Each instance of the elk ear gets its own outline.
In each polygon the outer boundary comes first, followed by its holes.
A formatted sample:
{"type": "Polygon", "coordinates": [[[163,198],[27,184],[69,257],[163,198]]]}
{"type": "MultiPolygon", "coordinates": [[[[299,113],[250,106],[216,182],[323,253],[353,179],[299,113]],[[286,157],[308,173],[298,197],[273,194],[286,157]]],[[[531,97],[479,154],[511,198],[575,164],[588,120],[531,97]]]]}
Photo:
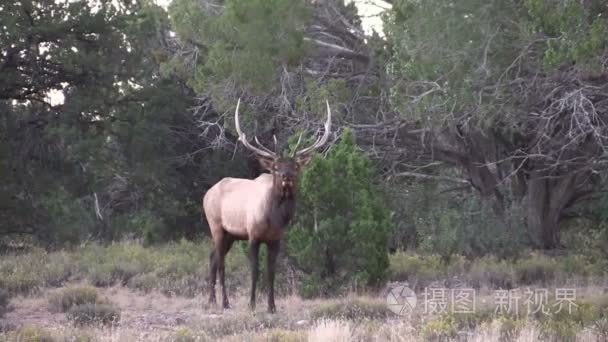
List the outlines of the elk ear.
{"type": "Polygon", "coordinates": [[[275,171],[276,168],[276,164],[274,159],[265,157],[258,157],[258,161],[260,162],[261,167],[271,172],[275,171]]]}
{"type": "Polygon", "coordinates": [[[298,166],[299,169],[301,169],[308,165],[309,163],[312,159],[312,154],[306,154],[308,155],[303,155],[297,158],[296,162],[298,166]]]}

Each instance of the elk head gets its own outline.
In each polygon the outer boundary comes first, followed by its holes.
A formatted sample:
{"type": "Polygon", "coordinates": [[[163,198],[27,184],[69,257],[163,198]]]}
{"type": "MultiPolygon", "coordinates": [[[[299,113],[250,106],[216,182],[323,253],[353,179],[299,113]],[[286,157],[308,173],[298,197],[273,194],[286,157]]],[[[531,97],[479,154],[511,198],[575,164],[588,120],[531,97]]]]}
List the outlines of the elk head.
{"type": "Polygon", "coordinates": [[[255,153],[262,167],[270,172],[273,176],[273,184],[275,189],[279,190],[283,196],[293,196],[299,172],[310,162],[312,154],[315,150],[323,146],[329,138],[331,125],[331,111],[327,100],[327,118],[324,127],[325,133],[315,141],[311,146],[298,150],[302,135],[299,138],[293,153],[289,156],[283,156],[283,154],[275,152],[262,145],[256,137],[253,138],[259,147],[252,145],[247,139],[240,127],[238,110],[240,103],[240,98],[237,103],[235,114],[235,124],[239,139],[247,149],[255,153]]]}

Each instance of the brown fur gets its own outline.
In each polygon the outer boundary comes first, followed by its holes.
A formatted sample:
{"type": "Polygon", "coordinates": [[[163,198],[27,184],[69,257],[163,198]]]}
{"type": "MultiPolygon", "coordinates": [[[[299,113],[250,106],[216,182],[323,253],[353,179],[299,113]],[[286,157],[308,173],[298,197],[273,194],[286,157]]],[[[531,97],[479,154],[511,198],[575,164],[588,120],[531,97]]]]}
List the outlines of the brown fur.
{"type": "MultiPolygon", "coordinates": [[[[296,159],[288,158],[270,162],[261,159],[262,165],[271,169],[271,174],[263,174],[253,180],[236,178],[225,178],[210,188],[205,195],[203,201],[203,211],[209,225],[215,248],[210,257],[210,302],[215,304],[215,286],[216,272],[220,277],[220,285],[222,289],[223,305],[226,309],[229,305],[224,283],[224,260],[234,241],[239,240],[248,240],[250,245],[250,257],[252,265],[252,279],[257,280],[257,256],[260,243],[266,243],[269,250],[267,277],[273,277],[274,265],[280,242],[295,213],[297,176],[299,170],[307,164],[310,159],[306,158],[296,159]]],[[[271,312],[275,311],[273,292],[273,284],[270,284],[269,299],[268,307],[271,312]]],[[[250,306],[255,309],[255,284],[252,283],[252,294],[250,306]]]]}

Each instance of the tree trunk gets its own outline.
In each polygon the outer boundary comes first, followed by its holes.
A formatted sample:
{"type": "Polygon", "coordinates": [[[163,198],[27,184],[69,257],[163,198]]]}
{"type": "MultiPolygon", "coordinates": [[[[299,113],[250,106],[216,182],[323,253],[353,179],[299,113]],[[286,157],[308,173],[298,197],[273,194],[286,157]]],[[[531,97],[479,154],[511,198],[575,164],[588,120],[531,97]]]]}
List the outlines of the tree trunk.
{"type": "Polygon", "coordinates": [[[559,228],[562,215],[575,192],[575,187],[576,175],[569,175],[558,178],[548,178],[535,173],[528,183],[527,206],[527,211],[526,216],[528,229],[539,245],[545,249],[554,249],[560,247],[559,228]]]}

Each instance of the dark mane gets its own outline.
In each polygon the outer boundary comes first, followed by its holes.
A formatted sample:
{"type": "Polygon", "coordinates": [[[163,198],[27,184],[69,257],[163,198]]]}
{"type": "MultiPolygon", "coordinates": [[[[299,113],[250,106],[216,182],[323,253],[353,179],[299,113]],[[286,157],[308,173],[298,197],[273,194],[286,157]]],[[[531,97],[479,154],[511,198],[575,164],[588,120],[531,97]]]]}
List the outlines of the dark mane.
{"type": "Polygon", "coordinates": [[[292,193],[285,195],[280,191],[273,189],[272,195],[270,201],[270,210],[268,219],[271,227],[281,228],[285,228],[289,224],[293,218],[295,212],[295,208],[296,200],[294,194],[292,193]]]}

